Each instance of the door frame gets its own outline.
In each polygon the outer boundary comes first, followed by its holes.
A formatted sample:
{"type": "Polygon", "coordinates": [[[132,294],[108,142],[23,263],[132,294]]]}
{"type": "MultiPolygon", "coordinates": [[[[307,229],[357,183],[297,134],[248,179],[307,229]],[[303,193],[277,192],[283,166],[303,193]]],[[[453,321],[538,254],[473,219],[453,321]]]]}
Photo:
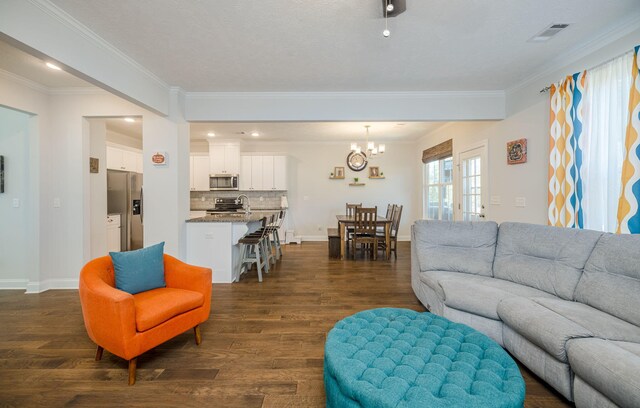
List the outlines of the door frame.
{"type": "Polygon", "coordinates": [[[463,185],[462,181],[461,156],[476,149],[480,149],[481,163],[481,198],[484,209],[485,221],[489,219],[489,179],[488,172],[489,150],[489,142],[487,138],[474,143],[466,145],[455,153],[454,171],[456,172],[455,177],[454,195],[455,199],[454,206],[454,221],[462,221],[462,191],[463,185]]]}

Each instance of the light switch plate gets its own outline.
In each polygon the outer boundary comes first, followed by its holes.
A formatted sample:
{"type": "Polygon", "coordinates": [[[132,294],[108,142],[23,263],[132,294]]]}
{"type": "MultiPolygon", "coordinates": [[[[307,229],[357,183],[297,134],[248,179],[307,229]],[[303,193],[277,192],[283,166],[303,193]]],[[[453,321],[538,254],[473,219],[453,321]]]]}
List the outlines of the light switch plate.
{"type": "Polygon", "coordinates": [[[491,196],[490,199],[490,204],[493,205],[501,205],[501,197],[499,196],[491,196]]]}
{"type": "Polygon", "coordinates": [[[515,206],[518,207],[526,207],[526,201],[525,197],[516,197],[515,200],[515,206]]]}
{"type": "Polygon", "coordinates": [[[14,208],[18,208],[20,205],[20,200],[18,198],[14,198],[12,201],[12,205],[14,208]]]}
{"type": "Polygon", "coordinates": [[[56,208],[60,208],[61,206],[61,202],[60,198],[54,198],[53,201],[53,207],[56,208]]]}

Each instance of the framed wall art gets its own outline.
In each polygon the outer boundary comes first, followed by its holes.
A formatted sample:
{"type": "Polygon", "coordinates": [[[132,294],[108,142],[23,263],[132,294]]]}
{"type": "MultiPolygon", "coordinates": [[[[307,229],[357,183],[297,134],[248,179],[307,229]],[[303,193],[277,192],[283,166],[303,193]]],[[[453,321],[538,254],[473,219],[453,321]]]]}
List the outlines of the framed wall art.
{"type": "Polygon", "coordinates": [[[527,161],[527,141],[526,137],[521,139],[515,140],[507,142],[507,164],[510,165],[526,163],[527,161]]]}

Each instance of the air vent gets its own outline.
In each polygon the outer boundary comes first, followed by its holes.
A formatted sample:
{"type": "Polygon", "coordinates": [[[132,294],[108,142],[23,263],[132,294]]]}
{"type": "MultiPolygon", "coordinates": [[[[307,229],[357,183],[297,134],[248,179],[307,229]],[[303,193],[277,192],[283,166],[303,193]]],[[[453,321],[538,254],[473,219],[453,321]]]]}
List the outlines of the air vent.
{"type": "Polygon", "coordinates": [[[528,42],[543,42],[547,41],[571,25],[567,23],[554,23],[543,30],[528,40],[528,42]]]}

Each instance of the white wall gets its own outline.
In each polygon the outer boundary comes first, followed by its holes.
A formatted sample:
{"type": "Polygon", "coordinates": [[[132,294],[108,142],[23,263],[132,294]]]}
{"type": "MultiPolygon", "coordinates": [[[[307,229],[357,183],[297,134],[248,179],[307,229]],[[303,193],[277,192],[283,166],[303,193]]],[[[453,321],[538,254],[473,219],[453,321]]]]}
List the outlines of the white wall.
{"type": "Polygon", "coordinates": [[[90,257],[94,258],[107,255],[107,240],[106,236],[107,230],[106,222],[107,212],[107,183],[106,152],[106,137],[107,133],[105,120],[97,119],[85,120],[85,130],[88,125],[90,157],[99,159],[99,169],[98,173],[89,173],[90,185],[90,198],[89,202],[90,214],[90,257]]]}
{"type": "Polygon", "coordinates": [[[145,242],[166,241],[165,252],[180,257],[184,255],[184,221],[188,216],[189,189],[188,148],[188,127],[157,115],[104,91],[73,93],[49,93],[25,81],[0,75],[0,104],[36,114],[29,122],[30,147],[29,152],[32,185],[38,186],[28,191],[28,201],[40,204],[30,214],[24,228],[35,245],[31,258],[36,264],[31,270],[28,264],[24,269],[28,276],[27,292],[36,292],[52,288],[76,288],[80,269],[92,257],[91,240],[92,223],[91,198],[91,178],[88,167],[88,159],[91,155],[90,130],[85,117],[142,116],[144,140],[145,205],[150,210],[145,213],[145,242]],[[160,168],[151,165],[150,156],[157,150],[167,152],[171,159],[168,166],[160,168]]]}
{"type": "Polygon", "coordinates": [[[29,224],[29,206],[34,204],[29,201],[29,192],[32,187],[29,175],[29,125],[30,115],[0,106],[0,155],[4,156],[5,174],[5,192],[0,194],[0,288],[24,288],[28,279],[28,270],[33,267],[32,258],[32,248],[29,230],[24,227],[29,224]],[[18,207],[14,207],[14,200],[17,200],[18,207]]]}
{"type": "Polygon", "coordinates": [[[457,154],[466,147],[486,139],[488,143],[488,182],[489,193],[487,197],[496,196],[500,198],[501,205],[485,204],[487,218],[496,222],[515,221],[542,224],[546,223],[547,173],[548,143],[545,116],[546,104],[541,102],[502,121],[494,122],[471,122],[453,123],[438,129],[420,140],[414,156],[417,165],[416,170],[421,172],[420,179],[416,185],[422,187],[422,164],[420,160],[422,150],[431,147],[448,139],[453,139],[454,163],[457,163],[457,154]],[[506,142],[527,137],[528,147],[528,163],[516,165],[506,165],[506,142]],[[515,197],[525,197],[526,207],[515,207],[515,197]]]}
{"type": "Polygon", "coordinates": [[[304,240],[326,240],[326,227],[337,227],[336,215],[345,213],[345,203],[362,203],[366,206],[377,206],[380,214],[385,215],[387,203],[395,203],[404,205],[399,235],[399,239],[409,239],[409,227],[419,214],[419,204],[420,192],[413,187],[418,183],[419,175],[415,173],[412,163],[416,143],[386,143],[387,150],[383,157],[370,161],[368,165],[379,166],[386,179],[368,179],[368,167],[360,172],[352,172],[346,165],[346,159],[350,146],[349,141],[339,143],[324,143],[298,142],[278,143],[260,142],[243,144],[241,150],[245,152],[277,153],[288,156],[288,198],[290,209],[288,213],[289,225],[304,240]],[[345,167],[345,180],[328,179],[335,166],[345,167]],[[360,182],[364,182],[366,186],[352,187],[348,185],[357,176],[360,182]]]}

